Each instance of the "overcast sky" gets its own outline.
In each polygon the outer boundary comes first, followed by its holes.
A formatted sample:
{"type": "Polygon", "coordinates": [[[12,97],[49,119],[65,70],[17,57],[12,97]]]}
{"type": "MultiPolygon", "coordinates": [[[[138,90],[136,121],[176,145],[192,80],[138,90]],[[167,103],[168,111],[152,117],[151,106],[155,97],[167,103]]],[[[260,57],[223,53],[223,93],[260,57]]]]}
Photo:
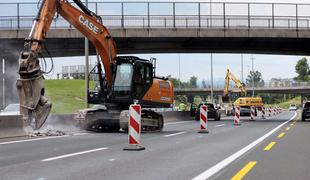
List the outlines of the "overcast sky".
{"type": "MultiPolygon", "coordinates": [[[[157,57],[157,74],[165,76],[170,75],[178,77],[178,60],[180,56],[181,68],[181,79],[185,81],[189,79],[192,76],[197,76],[199,80],[210,80],[210,54],[143,54],[138,56],[142,58],[157,57]]],[[[258,55],[244,54],[244,76],[245,78],[251,68],[251,59],[253,56],[255,70],[261,71],[265,80],[276,77],[277,78],[291,78],[296,76],[294,68],[296,61],[303,57],[297,56],[265,55],[258,55]]],[[[224,79],[226,68],[230,68],[235,74],[241,78],[240,54],[214,54],[214,75],[215,81],[224,79]]],[[[72,57],[70,58],[55,58],[55,74],[61,71],[61,67],[65,65],[78,65],[84,63],[84,57],[72,57]]],[[[310,3],[310,0],[225,0],[212,0],[212,2],[241,2],[280,3],[310,3]]],[[[38,2],[31,0],[0,0],[0,2],[38,2]]],[[[110,2],[116,0],[110,0],[106,1],[96,0],[96,2],[110,2]]],[[[199,0],[199,2],[211,2],[208,0],[199,0]]],[[[133,0],[138,1],[146,2],[148,0],[133,0]]],[[[195,0],[187,0],[187,2],[195,2],[195,0]]],[[[31,12],[37,12],[36,8],[31,12]]],[[[282,12],[286,14],[290,12],[282,12]]],[[[94,61],[94,57],[90,58],[94,61]]],[[[176,0],[175,2],[180,2],[176,0]]]]}

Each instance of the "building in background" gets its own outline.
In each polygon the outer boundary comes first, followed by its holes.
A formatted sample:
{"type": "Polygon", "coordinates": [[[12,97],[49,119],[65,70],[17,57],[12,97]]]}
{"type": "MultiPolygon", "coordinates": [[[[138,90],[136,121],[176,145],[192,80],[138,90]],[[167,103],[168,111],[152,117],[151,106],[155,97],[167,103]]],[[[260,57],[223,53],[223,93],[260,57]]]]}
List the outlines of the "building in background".
{"type": "MultiPolygon", "coordinates": [[[[62,66],[62,72],[57,74],[57,79],[85,79],[85,65],[72,65],[70,66],[62,66]]],[[[89,69],[91,70],[95,67],[93,65],[89,65],[89,69]]]]}

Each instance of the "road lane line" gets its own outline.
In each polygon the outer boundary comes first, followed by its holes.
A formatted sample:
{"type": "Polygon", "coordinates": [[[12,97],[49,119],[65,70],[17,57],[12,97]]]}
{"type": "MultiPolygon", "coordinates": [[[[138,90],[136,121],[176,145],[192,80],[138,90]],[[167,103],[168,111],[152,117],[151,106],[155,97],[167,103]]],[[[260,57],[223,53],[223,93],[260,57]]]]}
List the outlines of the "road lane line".
{"type": "Polygon", "coordinates": [[[286,130],[287,131],[289,131],[291,127],[287,127],[286,130]]]}
{"type": "Polygon", "coordinates": [[[22,143],[27,142],[38,141],[42,140],[55,139],[57,138],[68,137],[68,135],[65,135],[61,136],[54,136],[39,138],[32,139],[20,140],[15,141],[1,142],[0,145],[5,145],[9,144],[22,143]]]}
{"type": "Polygon", "coordinates": [[[56,160],[70,157],[84,154],[95,152],[105,150],[109,148],[107,147],[102,147],[104,148],[100,148],[84,151],[83,151],[75,153],[68,154],[54,157],[49,158],[41,160],[41,161],[46,162],[56,160]]]}
{"type": "Polygon", "coordinates": [[[294,123],[291,123],[290,126],[294,126],[294,123]]]}
{"type": "Polygon", "coordinates": [[[268,151],[277,143],[275,142],[270,142],[264,149],[264,151],[268,151]]]}
{"type": "Polygon", "coordinates": [[[183,131],[183,132],[174,133],[172,134],[164,135],[164,137],[170,137],[179,135],[187,133],[187,131],[183,131]]]}
{"type": "Polygon", "coordinates": [[[254,167],[257,163],[257,161],[251,161],[241,169],[235,176],[230,179],[232,180],[240,180],[254,167]]]}
{"type": "Polygon", "coordinates": [[[192,179],[194,180],[204,180],[209,178],[218,172],[231,163],[244,154],[248,151],[250,150],[267,138],[282,127],[286,124],[294,119],[297,115],[297,113],[295,112],[293,117],[287,121],[281,124],[275,128],[270,131],[266,134],[261,137],[248,145],[230,156],[223,160],[218,163],[212,167],[203,172],[197,176],[192,179]]]}
{"type": "Polygon", "coordinates": [[[72,134],[75,136],[88,135],[92,133],[83,132],[81,133],[76,133],[72,134]]]}
{"type": "Polygon", "coordinates": [[[219,125],[214,126],[216,127],[221,127],[227,125],[225,124],[221,124],[219,125]]]}
{"type": "Polygon", "coordinates": [[[170,125],[181,124],[193,122],[194,121],[180,121],[178,122],[174,122],[166,123],[163,125],[170,125]]]}
{"type": "Polygon", "coordinates": [[[283,132],[281,133],[276,137],[281,138],[286,134],[283,132]]]}

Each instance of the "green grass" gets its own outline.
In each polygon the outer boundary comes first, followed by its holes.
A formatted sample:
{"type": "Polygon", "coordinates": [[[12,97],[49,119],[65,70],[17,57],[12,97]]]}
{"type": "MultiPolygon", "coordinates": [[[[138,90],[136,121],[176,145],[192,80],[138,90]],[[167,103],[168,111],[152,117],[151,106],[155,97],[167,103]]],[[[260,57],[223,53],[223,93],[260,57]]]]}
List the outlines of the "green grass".
{"type": "Polygon", "coordinates": [[[55,114],[68,114],[76,112],[79,109],[83,109],[85,106],[84,99],[85,101],[84,92],[85,91],[84,84],[84,80],[45,80],[45,83],[46,95],[53,105],[52,106],[52,113],[55,114]]]}
{"type": "Polygon", "coordinates": [[[275,107],[273,106],[277,105],[282,108],[287,109],[290,107],[290,104],[297,104],[295,105],[300,106],[301,98],[299,95],[298,97],[296,97],[287,101],[281,103],[275,104],[265,104],[265,107],[275,107]]]}
{"type": "Polygon", "coordinates": [[[280,107],[288,109],[291,103],[292,104],[297,104],[295,105],[300,106],[301,101],[301,97],[299,96],[297,97],[296,97],[292,99],[285,102],[279,104],[280,107]]]}

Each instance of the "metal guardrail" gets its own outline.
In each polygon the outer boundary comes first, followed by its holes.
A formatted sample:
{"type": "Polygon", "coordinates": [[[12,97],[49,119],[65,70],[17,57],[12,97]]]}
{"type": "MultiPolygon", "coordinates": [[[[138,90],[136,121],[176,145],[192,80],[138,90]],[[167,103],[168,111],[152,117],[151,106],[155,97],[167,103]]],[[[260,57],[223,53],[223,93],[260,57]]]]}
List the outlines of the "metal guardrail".
{"type": "MultiPolygon", "coordinates": [[[[94,12],[102,17],[105,26],[112,28],[227,28],[225,29],[234,28],[247,29],[252,28],[285,29],[310,29],[310,4],[274,3],[257,3],[207,2],[118,2],[89,2],[89,8],[94,12]]],[[[0,29],[27,29],[31,27],[34,17],[37,12],[38,4],[34,2],[30,3],[0,3],[0,29]]],[[[74,28],[69,24],[63,18],[55,19],[51,28],[74,28]]]]}

